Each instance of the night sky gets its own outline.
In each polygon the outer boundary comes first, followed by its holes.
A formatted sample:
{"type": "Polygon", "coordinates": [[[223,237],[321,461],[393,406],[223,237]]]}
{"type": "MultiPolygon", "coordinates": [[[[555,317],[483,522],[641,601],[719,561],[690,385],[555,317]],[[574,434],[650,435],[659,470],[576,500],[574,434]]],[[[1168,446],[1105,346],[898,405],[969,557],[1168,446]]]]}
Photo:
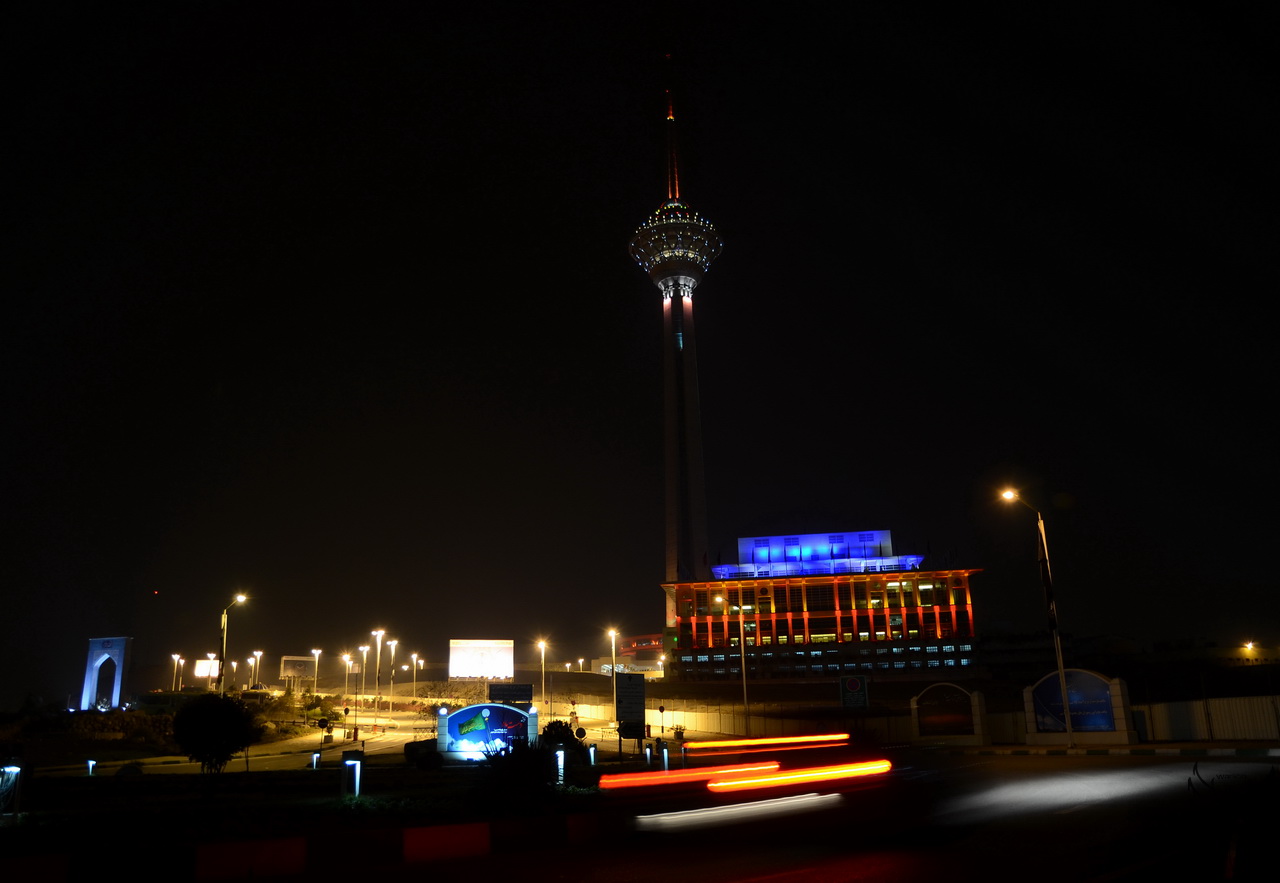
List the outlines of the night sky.
{"type": "Polygon", "coordinates": [[[764,14],[741,4],[473,4],[449,13],[439,4],[45,4],[5,29],[20,75],[8,81],[3,379],[3,640],[0,644],[0,708],[78,693],[88,638],[132,635],[137,671],[217,650],[218,615],[238,589],[252,601],[232,611],[230,657],[352,651],[376,627],[439,662],[450,638],[513,638],[522,662],[547,638],[549,663],[608,654],[607,627],[635,634],[662,628],[661,296],[625,251],[632,232],[663,200],[664,54],[673,54],[685,200],[719,227],[727,245],[696,294],[713,556],[734,562],[736,536],[892,529],[897,551],[925,553],[925,566],[983,568],[973,583],[980,632],[1030,634],[1044,628],[1032,513],[995,497],[1010,482],[1045,513],[1063,631],[1073,634],[1280,644],[1280,608],[1268,572],[1277,530],[1275,290],[1277,81],[1270,20],[1144,6],[1137,11],[927,10],[802,3],[764,14]]]}

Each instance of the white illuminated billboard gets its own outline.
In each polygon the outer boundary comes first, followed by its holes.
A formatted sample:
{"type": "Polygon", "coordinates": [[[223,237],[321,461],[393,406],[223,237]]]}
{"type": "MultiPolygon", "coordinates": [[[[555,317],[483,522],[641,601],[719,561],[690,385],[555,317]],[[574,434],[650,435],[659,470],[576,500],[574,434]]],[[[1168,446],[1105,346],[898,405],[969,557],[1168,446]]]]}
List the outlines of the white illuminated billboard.
{"type": "Polygon", "coordinates": [[[514,673],[514,640],[484,640],[450,639],[449,676],[453,678],[512,678],[514,673]]]}
{"type": "Polygon", "coordinates": [[[193,677],[198,678],[210,678],[218,676],[218,660],[200,659],[195,661],[193,677]]]}

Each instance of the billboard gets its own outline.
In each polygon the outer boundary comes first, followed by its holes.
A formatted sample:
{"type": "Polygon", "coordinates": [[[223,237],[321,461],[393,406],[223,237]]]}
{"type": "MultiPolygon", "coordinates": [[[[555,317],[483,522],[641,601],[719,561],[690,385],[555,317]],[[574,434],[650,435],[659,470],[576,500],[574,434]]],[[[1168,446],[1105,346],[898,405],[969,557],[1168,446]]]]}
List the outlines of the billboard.
{"type": "Polygon", "coordinates": [[[512,678],[514,673],[514,640],[484,640],[450,639],[449,678],[512,678]]]}
{"type": "Polygon", "coordinates": [[[490,703],[464,707],[441,718],[437,745],[439,751],[459,754],[469,759],[479,759],[511,749],[515,743],[526,743],[536,738],[537,716],[510,706],[490,703]]]}

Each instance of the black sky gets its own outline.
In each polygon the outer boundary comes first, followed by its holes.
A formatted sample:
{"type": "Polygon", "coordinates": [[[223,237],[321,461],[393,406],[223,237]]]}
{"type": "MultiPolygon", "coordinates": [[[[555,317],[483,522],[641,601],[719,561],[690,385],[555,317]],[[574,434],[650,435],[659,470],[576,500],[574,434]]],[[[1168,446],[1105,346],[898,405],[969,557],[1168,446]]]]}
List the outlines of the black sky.
{"type": "Polygon", "coordinates": [[[741,5],[482,4],[443,14],[437,4],[275,6],[159,3],[104,7],[46,3],[6,29],[18,66],[6,166],[8,312],[3,326],[5,603],[0,709],[32,691],[54,700],[76,690],[89,637],[133,635],[138,667],[215,650],[218,613],[238,587],[254,600],[232,614],[232,655],[340,653],[383,625],[411,649],[441,660],[451,637],[514,638],[521,659],[545,636],[557,661],[607,653],[606,627],[645,633],[661,628],[660,298],[624,248],[635,227],[663,201],[662,55],[675,55],[685,198],[720,228],[727,246],[698,292],[698,328],[713,544],[729,563],[737,535],[891,528],[899,551],[927,553],[928,565],[984,568],[973,584],[980,631],[1033,632],[1042,627],[1031,514],[994,501],[1010,481],[1045,511],[1063,628],[1072,633],[1280,643],[1278,608],[1266,569],[1276,531],[1274,288],[1276,87],[1270,20],[1156,7],[1089,13],[1010,8],[945,11],[818,4],[754,14],[741,5]]]}

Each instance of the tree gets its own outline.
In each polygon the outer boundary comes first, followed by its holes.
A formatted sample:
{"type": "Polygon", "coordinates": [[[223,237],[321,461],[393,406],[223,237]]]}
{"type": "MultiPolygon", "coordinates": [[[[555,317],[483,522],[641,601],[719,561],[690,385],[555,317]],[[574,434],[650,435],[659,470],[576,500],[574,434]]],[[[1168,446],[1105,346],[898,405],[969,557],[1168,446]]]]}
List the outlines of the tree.
{"type": "Polygon", "coordinates": [[[174,738],[183,752],[193,760],[199,762],[203,773],[217,773],[222,771],[233,756],[257,740],[261,729],[255,722],[253,713],[242,701],[210,693],[200,695],[187,702],[175,715],[173,723],[174,738]]]}

